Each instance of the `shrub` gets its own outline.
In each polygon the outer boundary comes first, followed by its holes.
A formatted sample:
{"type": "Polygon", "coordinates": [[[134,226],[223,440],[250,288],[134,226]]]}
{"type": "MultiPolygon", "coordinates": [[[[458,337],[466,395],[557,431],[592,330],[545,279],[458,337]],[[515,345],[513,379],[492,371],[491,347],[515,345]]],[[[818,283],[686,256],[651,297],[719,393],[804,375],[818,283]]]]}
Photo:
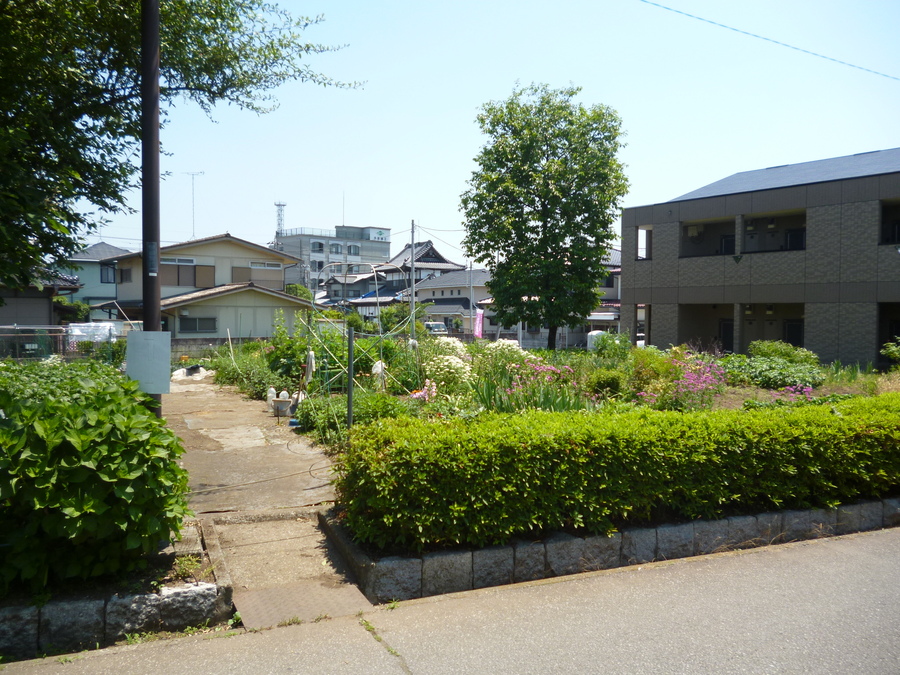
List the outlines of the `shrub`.
{"type": "Polygon", "coordinates": [[[898,338],[894,341],[885,343],[880,352],[882,355],[894,362],[900,363],[900,338],[898,338]]]}
{"type": "Polygon", "coordinates": [[[584,389],[589,393],[599,395],[605,398],[617,396],[622,392],[625,387],[626,378],[625,373],[618,369],[606,368],[599,368],[592,372],[588,377],[584,385],[584,389]]]}
{"type": "Polygon", "coordinates": [[[801,363],[793,363],[780,358],[770,357],[758,357],[748,358],[743,355],[730,355],[720,359],[720,364],[724,368],[728,382],[734,385],[749,384],[768,389],[781,389],[787,387],[819,387],[825,379],[825,373],[820,367],[801,363]]]}
{"type": "Polygon", "coordinates": [[[147,407],[155,402],[138,390],[138,385],[109,368],[89,361],[70,364],[30,364],[24,367],[5,362],[0,370],[0,514],[0,594],[12,584],[24,584],[38,589],[52,580],[95,577],[140,568],[144,563],[142,556],[179,531],[187,511],[187,473],[176,463],[183,450],[177,437],[147,407]]]}
{"type": "Polygon", "coordinates": [[[383,420],[358,430],[347,449],[336,485],[349,527],[357,540],[393,551],[419,551],[455,545],[476,546],[507,543],[510,538],[565,528],[583,528],[590,532],[609,533],[625,524],[641,522],[663,515],[677,519],[711,518],[776,509],[827,507],[862,498],[878,497],[900,488],[900,393],[869,399],[856,398],[831,405],[774,410],[679,413],[642,410],[614,416],[578,413],[487,414],[473,420],[383,420]]]}
{"type": "Polygon", "coordinates": [[[818,356],[811,351],[780,341],[772,341],[760,340],[751,342],[748,346],[748,352],[751,357],[776,358],[781,359],[789,363],[817,367],[820,365],[818,356]]]}
{"type": "MultiPolygon", "coordinates": [[[[297,430],[311,435],[322,444],[340,446],[346,439],[348,400],[346,395],[307,398],[298,405],[295,416],[298,423],[297,430]]],[[[354,424],[362,425],[379,419],[397,417],[414,414],[415,408],[407,402],[390,395],[381,393],[359,393],[354,396],[354,424]]]]}

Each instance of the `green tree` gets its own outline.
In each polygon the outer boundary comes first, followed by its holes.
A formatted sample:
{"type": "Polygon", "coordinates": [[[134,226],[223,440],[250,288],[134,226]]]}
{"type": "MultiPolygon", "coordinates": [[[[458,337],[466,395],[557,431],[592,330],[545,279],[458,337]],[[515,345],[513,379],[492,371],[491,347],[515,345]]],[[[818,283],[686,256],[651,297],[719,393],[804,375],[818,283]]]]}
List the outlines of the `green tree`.
{"type": "MultiPolygon", "coordinates": [[[[36,271],[44,264],[59,263],[82,248],[81,235],[95,228],[105,215],[128,210],[124,197],[134,183],[140,160],[140,0],[0,0],[0,197],[0,285],[21,289],[38,281],[36,271]]],[[[341,86],[312,70],[306,59],[332,48],[304,41],[303,30],[322,20],[295,16],[264,0],[162,0],[161,7],[160,105],[162,117],[180,96],[194,102],[208,113],[216,103],[224,102],[262,113],[274,107],[271,90],[292,79],[341,86]]]]}
{"type": "Polygon", "coordinates": [[[549,325],[548,349],[555,349],[558,327],[580,325],[600,299],[599,284],[607,274],[602,262],[615,236],[612,226],[619,213],[619,202],[627,190],[627,180],[616,154],[622,146],[621,120],[613,109],[600,105],[586,107],[573,101],[581,88],[550,89],[546,84],[515,89],[509,99],[485,104],[476,120],[489,139],[476,158],[477,166],[461,199],[467,233],[463,243],[468,255],[488,268],[492,277],[488,284],[498,321],[506,327],[521,322],[549,325]]]}
{"type": "Polygon", "coordinates": [[[302,284],[287,284],[284,291],[288,294],[313,302],[314,298],[311,290],[302,284]]]}

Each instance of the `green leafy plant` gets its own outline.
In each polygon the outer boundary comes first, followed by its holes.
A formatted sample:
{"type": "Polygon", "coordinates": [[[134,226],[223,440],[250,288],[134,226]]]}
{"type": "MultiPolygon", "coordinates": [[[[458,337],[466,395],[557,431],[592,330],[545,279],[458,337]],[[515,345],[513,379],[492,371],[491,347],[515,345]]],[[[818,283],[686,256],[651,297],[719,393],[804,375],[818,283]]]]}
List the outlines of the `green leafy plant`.
{"type": "Polygon", "coordinates": [[[187,473],[176,463],[183,450],[178,438],[150,411],[155,402],[139,391],[137,385],[110,368],[92,361],[72,364],[4,364],[0,371],[0,544],[5,551],[0,561],[0,592],[17,582],[40,589],[52,580],[96,577],[144,567],[144,556],[179,531],[187,510],[187,473]]]}

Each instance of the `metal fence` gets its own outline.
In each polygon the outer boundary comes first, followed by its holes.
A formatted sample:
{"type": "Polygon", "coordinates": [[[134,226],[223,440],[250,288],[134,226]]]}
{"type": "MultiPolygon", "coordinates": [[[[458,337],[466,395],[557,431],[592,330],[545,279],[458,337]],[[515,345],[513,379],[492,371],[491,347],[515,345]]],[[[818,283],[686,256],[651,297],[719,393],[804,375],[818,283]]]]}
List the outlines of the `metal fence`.
{"type": "Polygon", "coordinates": [[[96,324],[74,324],[67,326],[0,326],[0,359],[33,360],[43,359],[56,355],[66,360],[73,360],[87,358],[97,358],[112,362],[116,361],[120,352],[124,352],[125,335],[116,324],[100,323],[96,324]]]}

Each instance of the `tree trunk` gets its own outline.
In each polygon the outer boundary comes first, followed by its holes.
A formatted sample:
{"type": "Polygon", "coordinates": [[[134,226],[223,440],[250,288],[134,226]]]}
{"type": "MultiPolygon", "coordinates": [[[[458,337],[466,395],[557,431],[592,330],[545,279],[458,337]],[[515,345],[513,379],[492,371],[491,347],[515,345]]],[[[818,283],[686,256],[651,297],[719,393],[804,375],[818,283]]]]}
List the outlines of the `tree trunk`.
{"type": "Polygon", "coordinates": [[[555,350],[556,346],[557,326],[553,325],[549,325],[547,349],[550,350],[555,350]]]}

